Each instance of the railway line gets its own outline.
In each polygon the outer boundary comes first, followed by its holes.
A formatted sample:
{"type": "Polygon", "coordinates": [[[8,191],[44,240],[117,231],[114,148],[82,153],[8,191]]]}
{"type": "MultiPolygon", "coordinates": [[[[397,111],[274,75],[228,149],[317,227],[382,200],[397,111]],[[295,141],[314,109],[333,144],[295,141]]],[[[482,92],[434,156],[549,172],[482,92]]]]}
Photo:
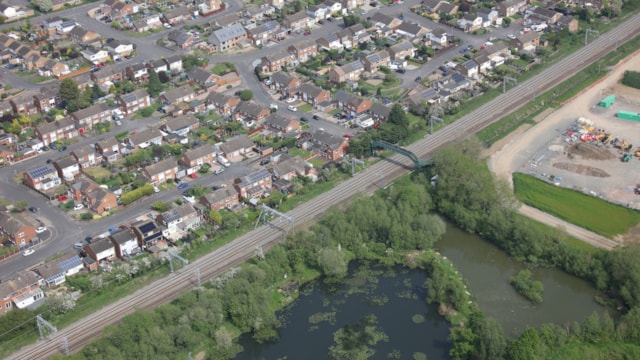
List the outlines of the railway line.
{"type": "MultiPolygon", "coordinates": [[[[176,298],[180,293],[194,289],[196,285],[195,269],[199,270],[202,279],[209,279],[251,258],[258,247],[266,249],[283,240],[283,232],[273,224],[261,226],[173,273],[102,309],[32,345],[22,348],[7,359],[43,359],[64,351],[62,339],[66,338],[70,352],[79,351],[94,338],[100,335],[106,326],[117,324],[121,318],[139,309],[150,309],[176,298]]],[[[482,106],[472,113],[461,118],[452,124],[408,147],[416,156],[424,158],[430,156],[437,148],[478,131],[512,112],[529,101],[536,92],[542,93],[581,70],[576,64],[588,64],[635,36],[640,32],[640,14],[636,14],[617,27],[599,37],[590,44],[555,64],[537,76],[521,84],[482,106]]],[[[390,161],[382,161],[316,198],[299,206],[287,214],[295,219],[298,226],[315,220],[329,208],[343,203],[357,193],[371,193],[385,184],[378,182],[379,174],[384,174],[384,179],[388,182],[408,171],[413,164],[407,159],[396,154],[390,161]]]]}

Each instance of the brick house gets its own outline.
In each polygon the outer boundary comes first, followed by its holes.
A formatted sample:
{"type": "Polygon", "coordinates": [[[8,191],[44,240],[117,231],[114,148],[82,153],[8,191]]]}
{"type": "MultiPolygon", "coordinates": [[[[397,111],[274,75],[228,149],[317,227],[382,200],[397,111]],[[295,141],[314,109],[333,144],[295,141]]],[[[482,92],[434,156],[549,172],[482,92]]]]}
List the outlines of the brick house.
{"type": "Polygon", "coordinates": [[[70,39],[76,42],[86,44],[94,41],[100,37],[100,35],[90,30],[85,29],[78,25],[76,25],[68,34],[70,39]]]}
{"type": "Polygon", "coordinates": [[[359,97],[344,91],[340,90],[335,94],[334,99],[337,105],[337,108],[342,110],[356,115],[363,113],[371,108],[371,104],[369,100],[365,99],[359,97]]]}
{"type": "Polygon", "coordinates": [[[370,113],[372,117],[375,121],[384,122],[387,120],[391,111],[391,108],[382,104],[378,103],[373,103],[375,104],[372,104],[370,109],[370,113]]]}
{"type": "Polygon", "coordinates": [[[28,243],[33,239],[37,237],[36,227],[28,223],[22,218],[3,211],[0,214],[0,233],[5,236],[18,247],[22,247],[28,243]]]}
{"type": "Polygon", "coordinates": [[[289,118],[277,113],[273,113],[265,119],[264,125],[265,129],[271,132],[274,137],[281,137],[288,133],[300,131],[300,123],[297,119],[289,118]]]}
{"type": "Polygon", "coordinates": [[[59,95],[59,87],[55,86],[48,88],[41,88],[39,92],[33,95],[34,104],[40,113],[45,113],[54,108],[62,101],[59,95]]]}
{"type": "Polygon", "coordinates": [[[296,77],[285,72],[279,71],[271,76],[272,83],[271,87],[283,94],[287,96],[291,96],[297,93],[299,88],[301,85],[301,81],[296,77]]]}
{"type": "Polygon", "coordinates": [[[186,75],[188,79],[197,83],[200,85],[211,84],[215,84],[220,77],[219,76],[199,67],[194,67],[188,71],[186,75]]]}
{"type": "Polygon", "coordinates": [[[363,57],[362,60],[366,71],[373,73],[377,72],[381,66],[388,67],[390,59],[389,53],[385,49],[380,51],[376,52],[363,57]]]}
{"type": "Polygon", "coordinates": [[[162,14],[163,22],[173,25],[191,19],[193,12],[186,6],[182,6],[184,7],[179,7],[169,11],[162,14]]]}
{"type": "Polygon", "coordinates": [[[139,252],[140,248],[138,241],[138,238],[132,229],[128,228],[115,231],[109,235],[109,239],[114,247],[116,256],[121,259],[124,259],[129,256],[134,255],[139,252]]]}
{"type": "Polygon", "coordinates": [[[315,24],[315,20],[307,15],[305,11],[301,11],[296,13],[284,16],[282,24],[285,27],[295,32],[299,32],[311,27],[315,24]]]}
{"type": "Polygon", "coordinates": [[[240,159],[243,155],[251,151],[254,147],[254,143],[248,136],[243,134],[227,140],[224,144],[220,145],[220,149],[228,160],[236,159],[240,159]]]}
{"type": "Polygon", "coordinates": [[[354,81],[358,81],[365,70],[364,64],[361,61],[356,60],[339,67],[335,67],[330,70],[328,74],[329,80],[335,83],[341,83],[348,80],[354,81]]]}
{"type": "Polygon", "coordinates": [[[159,96],[158,100],[165,105],[177,105],[183,102],[187,103],[195,99],[196,95],[193,89],[189,85],[185,85],[168,91],[159,96]]]}
{"type": "Polygon", "coordinates": [[[272,167],[271,171],[274,177],[282,181],[282,179],[291,181],[298,176],[304,176],[307,171],[307,163],[299,156],[294,156],[279,162],[272,167]]]}
{"type": "Polygon", "coordinates": [[[294,66],[295,64],[293,56],[289,52],[284,50],[281,50],[262,57],[262,63],[263,71],[268,72],[273,72],[282,70],[286,66],[294,66]]]}
{"type": "Polygon", "coordinates": [[[172,55],[165,58],[164,59],[164,60],[167,64],[169,68],[169,72],[172,74],[176,74],[181,72],[183,69],[183,63],[181,57],[178,55],[172,55]]]}
{"type": "Polygon", "coordinates": [[[156,186],[163,184],[168,181],[176,178],[176,174],[179,170],[179,166],[174,158],[168,158],[157,163],[143,168],[142,172],[145,177],[148,178],[150,182],[156,186]]]}
{"type": "Polygon", "coordinates": [[[145,148],[150,146],[153,144],[160,145],[162,142],[162,134],[159,130],[155,129],[147,129],[131,135],[124,139],[127,144],[132,146],[137,149],[140,148],[145,148]]]}
{"type": "Polygon", "coordinates": [[[52,164],[57,171],[60,178],[64,179],[66,181],[71,181],[80,174],[80,165],[76,161],[74,157],[70,156],[67,156],[60,158],[53,161],[52,164]]]}
{"type": "Polygon", "coordinates": [[[95,151],[106,161],[111,163],[120,159],[120,145],[115,137],[107,137],[96,142],[95,151]]]}
{"type": "Polygon", "coordinates": [[[241,101],[239,97],[231,96],[216,92],[212,92],[207,95],[207,97],[205,101],[207,105],[213,106],[218,114],[224,116],[232,115],[236,110],[241,101]]]}
{"type": "Polygon", "coordinates": [[[94,241],[90,244],[85,245],[83,249],[86,255],[98,263],[105,261],[112,261],[116,259],[116,254],[115,247],[109,238],[105,237],[94,241]]]}
{"type": "Polygon", "coordinates": [[[213,192],[206,194],[199,199],[199,203],[207,207],[211,210],[220,210],[224,208],[230,209],[235,207],[239,205],[239,195],[234,187],[224,187],[226,188],[219,189],[213,192]]]}
{"type": "Polygon", "coordinates": [[[156,219],[158,223],[166,227],[171,237],[176,240],[189,230],[193,230],[199,228],[201,225],[201,216],[191,204],[187,202],[181,205],[167,211],[159,215],[156,219]],[[178,236],[171,236],[171,234],[175,234],[176,232],[178,236]]]}
{"type": "Polygon", "coordinates": [[[112,118],[113,108],[105,103],[98,103],[98,104],[76,111],[69,116],[76,122],[76,129],[78,130],[78,134],[83,134],[97,124],[103,122],[110,122],[112,118]]]}
{"type": "Polygon", "coordinates": [[[213,166],[215,162],[216,158],[216,152],[214,148],[210,144],[206,144],[196,148],[188,150],[181,155],[180,162],[182,165],[188,167],[191,171],[187,173],[192,173],[198,171],[202,165],[207,164],[213,166]]]}
{"type": "Polygon", "coordinates": [[[113,66],[105,66],[94,72],[91,72],[90,76],[93,81],[100,87],[106,87],[111,85],[111,83],[119,81],[123,79],[123,73],[119,70],[113,66]]]}
{"type": "Polygon", "coordinates": [[[28,270],[24,270],[19,272],[10,279],[5,279],[0,285],[0,314],[4,314],[10,311],[14,308],[22,309],[27,307],[35,302],[44,298],[44,294],[40,287],[42,282],[34,272],[28,270]]]}
{"type": "Polygon", "coordinates": [[[411,58],[413,58],[415,54],[415,49],[412,43],[408,41],[403,41],[393,45],[388,49],[389,55],[391,60],[404,60],[408,56],[411,58]]]}
{"type": "Polygon", "coordinates": [[[235,180],[234,185],[239,194],[240,198],[247,199],[258,199],[270,191],[272,187],[272,180],[271,173],[265,169],[260,169],[235,180]]]}
{"type": "Polygon", "coordinates": [[[145,64],[138,63],[127,66],[125,69],[125,77],[131,81],[137,81],[144,82],[148,80],[149,73],[148,69],[145,64]]]}
{"type": "Polygon", "coordinates": [[[224,28],[215,31],[210,35],[208,39],[208,43],[214,46],[215,50],[219,52],[226,51],[236,47],[239,42],[247,38],[247,32],[241,24],[237,23],[224,28]]]}
{"type": "Polygon", "coordinates": [[[246,121],[254,121],[258,122],[264,120],[270,114],[270,110],[259,105],[253,102],[245,101],[240,103],[233,117],[237,120],[242,119],[246,121]]]}
{"type": "Polygon", "coordinates": [[[84,269],[82,258],[81,259],[75,251],[71,251],[60,257],[54,259],[35,268],[34,272],[42,278],[43,284],[45,284],[49,287],[53,287],[61,284],[66,281],[66,276],[72,276],[84,269]]]}
{"type": "Polygon", "coordinates": [[[125,115],[129,115],[139,110],[149,107],[151,104],[151,99],[149,93],[144,89],[137,89],[132,92],[127,94],[123,94],[118,97],[118,101],[121,109],[125,115]]]}
{"type": "Polygon", "coordinates": [[[141,221],[133,224],[131,228],[132,228],[138,239],[138,244],[144,249],[149,250],[153,247],[159,245],[160,241],[164,239],[165,228],[158,225],[152,220],[145,221],[141,221]]]}
{"type": "Polygon", "coordinates": [[[318,130],[313,133],[306,136],[298,140],[298,146],[306,150],[316,152],[322,157],[332,161],[336,161],[344,156],[348,147],[348,142],[345,138],[322,131],[318,130]]]}
{"type": "Polygon", "coordinates": [[[25,93],[27,94],[22,94],[14,97],[9,100],[14,113],[17,114],[33,115],[38,114],[38,109],[35,104],[33,98],[34,93],[25,93]]]}
{"type": "Polygon", "coordinates": [[[61,180],[56,169],[52,166],[47,164],[48,165],[39,166],[26,171],[23,174],[24,180],[26,185],[34,189],[39,190],[47,190],[52,188],[61,184],[61,180]]]}
{"type": "Polygon", "coordinates": [[[540,34],[531,30],[530,32],[517,36],[516,39],[510,40],[510,45],[518,51],[534,51],[540,44],[540,34]]]}
{"type": "Polygon", "coordinates": [[[311,105],[315,108],[322,103],[329,102],[331,99],[331,95],[329,91],[308,83],[303,83],[300,87],[298,91],[299,99],[311,105]]]}
{"type": "Polygon", "coordinates": [[[76,181],[69,187],[75,202],[83,203],[87,208],[99,214],[101,214],[107,211],[117,208],[118,204],[116,195],[108,190],[103,188],[98,184],[93,181],[86,179],[76,181]]]}
{"type": "Polygon", "coordinates": [[[527,5],[528,1],[526,0],[507,0],[497,3],[496,5],[499,12],[500,16],[507,17],[511,17],[522,11],[527,5]]]}
{"type": "Polygon", "coordinates": [[[99,162],[99,158],[96,154],[94,148],[88,145],[85,145],[81,147],[73,150],[71,154],[79,165],[81,169],[91,167],[95,165],[99,162]]]}
{"type": "Polygon", "coordinates": [[[187,114],[185,115],[181,115],[174,118],[170,118],[167,122],[161,125],[161,129],[166,132],[184,136],[189,133],[189,132],[198,128],[200,124],[198,118],[191,114],[187,114]]]}
{"type": "Polygon", "coordinates": [[[288,51],[300,62],[305,62],[318,54],[318,47],[314,39],[308,39],[307,40],[303,40],[289,46],[288,51]]]}

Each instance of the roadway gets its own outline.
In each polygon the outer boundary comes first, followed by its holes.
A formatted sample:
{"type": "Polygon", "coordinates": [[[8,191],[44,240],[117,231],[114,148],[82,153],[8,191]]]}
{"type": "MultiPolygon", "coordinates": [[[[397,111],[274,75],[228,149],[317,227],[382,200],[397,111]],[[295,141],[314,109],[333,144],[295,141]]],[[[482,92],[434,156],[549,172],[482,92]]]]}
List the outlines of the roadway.
{"type": "MultiPolygon", "coordinates": [[[[170,300],[195,287],[194,269],[198,269],[204,282],[253,256],[257,247],[265,249],[283,240],[284,234],[280,227],[287,227],[277,221],[272,224],[259,227],[194,262],[178,272],[159,280],[63,329],[52,335],[46,340],[24,348],[12,355],[9,359],[45,358],[61,351],[63,338],[67,339],[71,352],[79,351],[91,338],[101,335],[104,326],[116,324],[122,317],[138,308],[148,309],[170,300]]],[[[621,44],[640,33],[640,14],[636,14],[614,29],[600,36],[590,44],[553,65],[540,74],[480,107],[479,109],[407,148],[423,159],[429,156],[440,147],[475,133],[529,102],[537,91],[542,92],[565,80],[608,52],[613,50],[617,43],[621,44]]],[[[297,226],[315,221],[328,209],[346,201],[358,193],[370,193],[408,171],[412,165],[408,159],[396,155],[369,168],[314,199],[290,211],[287,215],[294,218],[297,226]]]]}

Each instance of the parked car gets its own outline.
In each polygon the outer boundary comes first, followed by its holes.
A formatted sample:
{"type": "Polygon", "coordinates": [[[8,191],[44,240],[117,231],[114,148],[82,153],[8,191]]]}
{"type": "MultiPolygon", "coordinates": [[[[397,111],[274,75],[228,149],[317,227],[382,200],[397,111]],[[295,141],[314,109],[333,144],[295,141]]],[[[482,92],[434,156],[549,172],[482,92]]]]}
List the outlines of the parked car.
{"type": "Polygon", "coordinates": [[[266,165],[271,161],[268,159],[264,159],[260,161],[260,165],[262,166],[266,165]]]}
{"type": "Polygon", "coordinates": [[[63,146],[59,148],[59,151],[62,152],[67,150],[67,146],[63,146]]]}
{"type": "Polygon", "coordinates": [[[310,35],[311,33],[311,31],[305,31],[304,34],[306,36],[310,35]]]}
{"type": "Polygon", "coordinates": [[[415,82],[421,82],[422,81],[422,77],[419,76],[415,78],[415,82]]]}
{"type": "Polygon", "coordinates": [[[57,149],[57,147],[55,143],[50,143],[52,144],[49,144],[50,149],[55,150],[57,149]]]}
{"type": "Polygon", "coordinates": [[[62,202],[68,200],[68,197],[65,195],[59,195],[58,197],[58,201],[62,202]]]}
{"type": "Polygon", "coordinates": [[[220,167],[222,168],[219,168],[215,170],[214,169],[214,174],[217,175],[218,175],[224,172],[224,168],[220,167]]]}
{"type": "Polygon", "coordinates": [[[33,213],[35,213],[39,210],[35,207],[32,206],[28,208],[29,211],[33,213]]]}
{"type": "Polygon", "coordinates": [[[404,68],[400,68],[396,70],[396,72],[402,74],[406,73],[406,70],[404,68]]]}
{"type": "Polygon", "coordinates": [[[354,136],[351,134],[350,134],[347,133],[342,136],[345,138],[350,139],[354,136]]]}
{"type": "Polygon", "coordinates": [[[308,122],[309,120],[305,117],[304,116],[299,119],[304,122],[308,122]]]}
{"type": "Polygon", "coordinates": [[[295,97],[292,97],[286,100],[287,103],[292,103],[296,101],[297,99],[297,97],[293,96],[295,97]]]}
{"type": "Polygon", "coordinates": [[[160,191],[160,189],[156,186],[154,186],[154,193],[159,193],[160,191]]]}
{"type": "Polygon", "coordinates": [[[510,34],[506,36],[510,39],[516,39],[516,36],[512,34],[510,34]]]}
{"type": "Polygon", "coordinates": [[[86,240],[88,243],[92,243],[90,242],[94,239],[90,236],[88,236],[85,238],[85,242],[86,240]]]}
{"type": "Polygon", "coordinates": [[[190,174],[188,175],[191,179],[195,179],[197,177],[195,173],[190,174]]]}
{"type": "Polygon", "coordinates": [[[32,249],[28,249],[23,252],[23,256],[28,256],[34,253],[36,251],[32,249]]]}
{"type": "Polygon", "coordinates": [[[84,208],[84,205],[80,203],[76,204],[75,203],[74,209],[75,211],[80,210],[84,208]]]}
{"type": "Polygon", "coordinates": [[[44,232],[48,229],[46,227],[42,226],[41,226],[36,229],[36,233],[39,234],[44,232]]]}
{"type": "Polygon", "coordinates": [[[315,120],[320,120],[320,117],[318,115],[314,115],[311,117],[315,120]]]}
{"type": "Polygon", "coordinates": [[[73,245],[74,249],[82,249],[84,246],[84,244],[79,242],[77,243],[76,243],[73,245]]]}
{"type": "Polygon", "coordinates": [[[186,183],[180,183],[182,184],[178,185],[178,189],[182,190],[183,189],[187,188],[189,185],[186,183]]]}
{"type": "Polygon", "coordinates": [[[297,108],[295,106],[289,105],[288,108],[289,111],[296,112],[297,110],[297,108]]]}

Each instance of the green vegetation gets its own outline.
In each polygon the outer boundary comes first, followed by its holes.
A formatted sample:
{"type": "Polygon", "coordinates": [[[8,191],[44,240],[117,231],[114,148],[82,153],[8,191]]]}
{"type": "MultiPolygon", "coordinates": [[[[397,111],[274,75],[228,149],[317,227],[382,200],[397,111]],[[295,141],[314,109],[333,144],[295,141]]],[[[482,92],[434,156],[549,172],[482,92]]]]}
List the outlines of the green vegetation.
{"type": "Polygon", "coordinates": [[[212,73],[221,76],[226,74],[230,72],[236,71],[235,64],[227,62],[223,63],[219,63],[215,64],[211,70],[212,73]]]}
{"type": "Polygon", "coordinates": [[[388,336],[378,326],[378,321],[376,315],[367,315],[355,324],[346,326],[337,330],[333,336],[335,344],[329,348],[329,358],[334,360],[345,359],[361,360],[368,359],[376,353],[372,347],[381,341],[388,342],[388,336]]]}
{"type": "Polygon", "coordinates": [[[515,194],[518,199],[526,204],[558,217],[569,222],[590,230],[607,237],[612,237],[616,235],[625,233],[632,227],[640,222],[640,215],[635,211],[571,189],[562,188],[538,179],[532,176],[520,173],[514,173],[513,177],[515,194]]]}
{"type": "Polygon", "coordinates": [[[147,183],[143,187],[124,193],[121,197],[121,203],[126,206],[143,196],[149,195],[153,193],[154,189],[151,184],[147,183]]]}
{"type": "Polygon", "coordinates": [[[543,301],[542,292],[543,294],[544,288],[542,282],[535,280],[531,279],[531,272],[527,270],[522,270],[515,275],[509,278],[509,282],[518,292],[520,294],[525,297],[533,303],[538,304],[543,301]]]}
{"type": "Polygon", "coordinates": [[[640,89],[640,72],[632,71],[625,71],[624,76],[621,83],[627,86],[635,88],[640,89]]]}

